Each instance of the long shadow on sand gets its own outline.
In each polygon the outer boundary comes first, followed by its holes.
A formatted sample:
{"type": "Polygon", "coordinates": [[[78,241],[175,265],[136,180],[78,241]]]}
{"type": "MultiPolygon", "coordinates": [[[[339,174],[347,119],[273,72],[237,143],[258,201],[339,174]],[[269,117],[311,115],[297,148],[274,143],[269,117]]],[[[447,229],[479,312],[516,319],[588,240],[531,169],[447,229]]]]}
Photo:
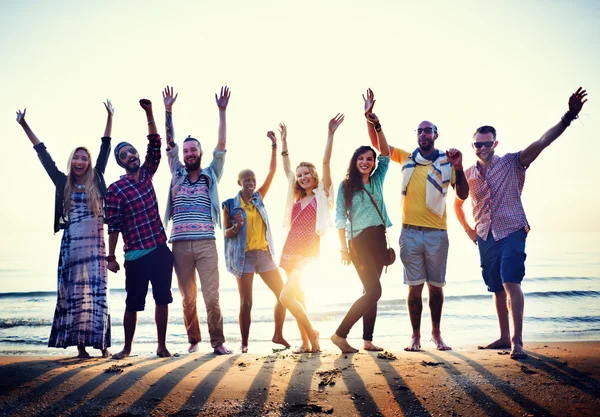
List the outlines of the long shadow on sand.
{"type": "MultiPolygon", "coordinates": [[[[453,351],[448,351],[447,354],[451,355],[463,361],[483,376],[493,386],[525,410],[528,414],[539,415],[553,415],[550,411],[543,407],[533,402],[523,395],[514,387],[491,372],[484,366],[472,359],[453,351]]],[[[463,390],[473,398],[477,403],[487,405],[486,411],[492,415],[511,415],[509,414],[492,414],[497,411],[504,410],[500,405],[488,397],[482,392],[470,381],[465,384],[465,378],[463,377],[456,382],[462,382],[463,390]],[[486,398],[479,399],[474,396],[478,392],[486,398]]],[[[461,375],[459,371],[451,365],[446,362],[447,367],[455,369],[456,375],[461,375]]],[[[432,354],[428,354],[440,362],[444,362],[441,358],[432,354]]]]}
{"type": "Polygon", "coordinates": [[[349,392],[354,398],[354,405],[359,415],[363,417],[369,417],[382,414],[373,398],[368,391],[362,379],[355,369],[352,359],[354,354],[341,354],[334,362],[335,367],[340,369],[345,384],[349,392]]]}
{"type": "MultiPolygon", "coordinates": [[[[21,408],[23,403],[32,404],[37,402],[40,398],[54,390],[62,384],[67,382],[72,378],[84,370],[98,366],[103,366],[108,362],[105,360],[101,360],[71,369],[67,370],[56,375],[36,388],[21,395],[17,394],[12,404],[4,403],[2,412],[6,415],[9,415],[21,408]]],[[[59,365],[51,364],[52,369],[57,369],[65,366],[66,365],[61,365],[59,361],[55,361],[59,365]]],[[[21,380],[19,385],[12,390],[22,386],[23,382],[21,380]]],[[[54,361],[47,361],[49,364],[54,361]]],[[[29,382],[35,379],[29,379],[28,375],[29,382]]]]}
{"type": "Polygon", "coordinates": [[[600,398],[600,381],[593,378],[588,375],[568,366],[568,364],[553,358],[536,353],[528,352],[530,358],[522,362],[537,368],[545,372],[557,380],[557,383],[563,385],[570,385],[596,398],[600,398]]]}
{"type": "Polygon", "coordinates": [[[408,416],[423,417],[430,417],[431,415],[425,408],[412,391],[408,387],[406,383],[389,361],[385,360],[378,360],[376,354],[373,354],[375,362],[384,376],[394,395],[396,401],[400,407],[404,415],[408,416]]]}
{"type": "Polygon", "coordinates": [[[320,354],[303,354],[298,360],[290,378],[284,400],[284,408],[281,415],[303,415],[308,413],[309,409],[308,407],[313,377],[315,372],[321,365],[321,361],[320,354]],[[301,361],[309,363],[300,367],[301,361]]]}
{"type": "Polygon", "coordinates": [[[261,368],[254,379],[252,384],[249,389],[240,411],[237,416],[241,417],[250,416],[261,416],[265,407],[271,383],[274,365],[277,357],[267,356],[265,359],[261,368]]]}
{"type": "Polygon", "coordinates": [[[32,381],[55,369],[64,367],[65,363],[59,360],[36,360],[32,361],[21,361],[0,366],[0,396],[8,393],[18,388],[22,385],[32,381]],[[28,369],[27,373],[22,372],[22,369],[28,369]]]}

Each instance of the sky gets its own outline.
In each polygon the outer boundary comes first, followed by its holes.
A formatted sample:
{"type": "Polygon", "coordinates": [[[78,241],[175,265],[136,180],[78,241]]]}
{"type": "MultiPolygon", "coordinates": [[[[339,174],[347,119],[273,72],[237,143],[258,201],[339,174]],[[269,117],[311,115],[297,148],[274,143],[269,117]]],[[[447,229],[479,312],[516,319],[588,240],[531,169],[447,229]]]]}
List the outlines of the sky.
{"type": "MultiPolygon", "coordinates": [[[[571,127],[535,161],[528,171],[523,200],[533,230],[599,232],[600,195],[595,190],[597,166],[590,159],[599,125],[600,57],[600,8],[595,1],[461,1],[449,2],[367,1],[173,1],[168,3],[150,0],[121,2],[38,1],[0,2],[0,49],[4,99],[0,101],[0,120],[6,146],[0,154],[0,222],[2,271],[19,269],[19,262],[34,251],[55,266],[61,235],[52,236],[54,188],[20,126],[15,121],[15,110],[27,108],[27,121],[62,169],[72,148],[85,144],[96,157],[107,116],[102,101],[110,98],[116,110],[113,125],[113,146],[124,139],[143,150],[147,128],[143,110],[137,105],[140,98],[152,99],[160,133],[164,134],[164,111],[161,90],[171,84],[179,94],[173,117],[177,141],[191,135],[201,140],[205,153],[203,164],[208,164],[217,139],[218,114],[213,94],[226,84],[233,92],[227,112],[227,161],[219,189],[222,200],[237,193],[236,175],[244,167],[255,170],[259,183],[268,170],[270,147],[265,133],[285,121],[292,165],[306,159],[320,167],[329,118],[344,112],[346,119],[336,134],[331,170],[335,185],[342,180],[353,150],[368,141],[361,94],[372,87],[377,101],[375,108],[390,144],[410,151],[416,147],[415,128],[421,120],[432,120],[439,128],[438,149],[458,148],[463,151],[465,168],[476,161],[470,145],[474,129],[488,123],[498,130],[497,154],[520,151],[554,125],[566,111],[568,98],[580,85],[589,91],[589,101],[571,127]]],[[[400,168],[392,164],[385,187],[385,196],[396,239],[401,221],[399,202],[400,168]]],[[[272,224],[281,224],[286,187],[280,158],[279,171],[266,199],[272,224]]],[[[162,214],[170,176],[165,158],[154,179],[162,214]]],[[[109,184],[123,173],[111,157],[105,176],[109,184]]],[[[451,210],[448,215],[450,232],[461,238],[462,231],[451,210]]],[[[0,279],[0,292],[7,286],[0,279]]]]}

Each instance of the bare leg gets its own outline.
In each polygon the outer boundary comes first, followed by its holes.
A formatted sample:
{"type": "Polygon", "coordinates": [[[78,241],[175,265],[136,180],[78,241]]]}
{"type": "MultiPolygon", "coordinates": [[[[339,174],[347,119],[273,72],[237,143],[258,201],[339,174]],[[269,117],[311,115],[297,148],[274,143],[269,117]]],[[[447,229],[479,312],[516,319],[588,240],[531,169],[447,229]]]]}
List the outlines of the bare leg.
{"type": "Polygon", "coordinates": [[[158,347],[156,352],[159,357],[172,357],[166,346],[166,333],[168,321],[168,304],[163,305],[155,305],[155,319],[157,330],[158,347]]]}
{"type": "Polygon", "coordinates": [[[504,290],[493,295],[500,329],[500,338],[493,342],[485,346],[479,346],[480,349],[507,349],[511,347],[509,321],[509,315],[507,303],[507,294],[504,290]]]}
{"type": "MultiPolygon", "coordinates": [[[[306,329],[302,327],[302,325],[297,321],[300,332],[302,343],[299,349],[298,349],[293,353],[305,353],[310,351],[311,347],[311,343],[306,329]]],[[[302,288],[298,286],[295,298],[302,306],[306,312],[305,294],[302,288]]],[[[284,286],[284,290],[282,290],[282,295],[285,290],[285,284],[284,286]]]]}
{"type": "Polygon", "coordinates": [[[513,329],[512,348],[510,357],[513,359],[524,359],[529,356],[523,351],[523,342],[522,333],[524,313],[524,296],[520,284],[514,283],[503,283],[504,287],[508,296],[508,304],[512,318],[513,324],[513,329]]]}
{"type": "Polygon", "coordinates": [[[112,355],[112,359],[121,359],[125,358],[129,356],[131,352],[133,339],[137,323],[137,311],[128,311],[126,310],[124,314],[123,325],[124,326],[125,342],[123,350],[117,353],[112,355]]]}
{"type": "Polygon", "coordinates": [[[432,321],[432,339],[438,350],[451,350],[450,346],[446,345],[441,336],[441,332],[440,327],[443,303],[444,301],[443,288],[434,286],[428,283],[429,293],[429,304],[432,321]]]}
{"type": "Polygon", "coordinates": [[[78,354],[77,358],[87,359],[91,357],[90,356],[86,349],[84,345],[78,345],[78,354]]]}
{"type": "Polygon", "coordinates": [[[244,273],[241,278],[237,280],[240,299],[240,304],[239,323],[241,335],[241,353],[247,353],[248,349],[248,344],[249,332],[251,321],[251,312],[253,299],[252,296],[252,290],[254,273],[244,273]]]}
{"type": "Polygon", "coordinates": [[[302,303],[299,302],[296,298],[297,295],[302,292],[300,288],[300,276],[298,271],[295,270],[288,273],[288,279],[283,288],[279,299],[284,306],[289,309],[296,319],[303,339],[303,343],[299,350],[299,353],[303,353],[311,350],[316,352],[320,351],[319,341],[317,335],[312,326],[302,303]]]}
{"type": "Polygon", "coordinates": [[[291,345],[285,340],[282,333],[286,312],[286,308],[279,300],[283,286],[283,282],[278,268],[275,269],[261,273],[260,276],[275,296],[277,300],[274,310],[275,331],[272,339],[273,343],[281,344],[287,348],[291,345]]]}
{"type": "Polygon", "coordinates": [[[413,286],[409,286],[407,304],[413,331],[410,343],[404,350],[407,351],[420,351],[421,347],[420,340],[421,336],[420,331],[422,308],[422,293],[424,284],[413,286]]]}

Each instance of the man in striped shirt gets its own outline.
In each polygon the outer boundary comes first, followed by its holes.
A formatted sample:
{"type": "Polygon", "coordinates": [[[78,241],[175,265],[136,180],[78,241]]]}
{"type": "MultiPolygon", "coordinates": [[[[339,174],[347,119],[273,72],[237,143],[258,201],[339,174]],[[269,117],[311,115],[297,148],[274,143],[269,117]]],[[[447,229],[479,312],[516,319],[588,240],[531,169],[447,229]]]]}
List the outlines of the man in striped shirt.
{"type": "Polygon", "coordinates": [[[524,298],[520,284],[525,274],[525,240],[530,227],[520,199],[525,179],[525,171],[544,149],[560,136],[578,115],[586,101],[586,91],[580,88],[570,96],[568,103],[569,109],[557,124],[544,133],[541,138],[520,152],[507,154],[501,157],[495,155],[494,150],[498,144],[496,137],[496,130],[490,126],[482,126],[475,132],[473,146],[478,159],[477,163],[466,170],[465,174],[469,185],[469,195],[472,200],[475,229],[471,228],[465,217],[463,206],[464,201],[459,198],[455,199],[455,211],[459,221],[472,241],[479,247],[483,277],[489,292],[493,293],[500,329],[500,338],[481,348],[486,349],[511,348],[511,359],[522,359],[528,357],[523,348],[522,328],[523,324],[524,298]],[[512,316],[513,336],[511,340],[509,324],[509,310],[512,316]]]}
{"type": "Polygon", "coordinates": [[[207,321],[211,345],[216,355],[229,354],[233,353],[224,345],[223,318],[219,303],[219,282],[218,259],[215,238],[215,226],[221,227],[220,206],[217,185],[222,175],[226,150],[226,111],[231,91],[226,87],[222,87],[219,96],[215,95],[220,120],[217,145],[213,153],[213,160],[207,168],[201,168],[202,150],[200,142],[196,139],[189,137],[183,141],[183,164],[179,161],[178,148],[174,141],[174,130],[172,118],[172,107],[178,95],[173,95],[173,87],[166,87],[163,93],[166,115],[167,155],[172,176],[171,184],[165,219],[167,223],[172,217],[173,223],[170,241],[172,245],[175,269],[182,298],[184,321],[190,345],[188,349],[189,353],[196,352],[201,339],[196,302],[197,294],[196,272],[197,270],[207,313],[207,321]]]}
{"type": "Polygon", "coordinates": [[[166,333],[168,318],[168,306],[172,301],[171,286],[173,263],[173,257],[166,243],[166,234],[159,215],[157,200],[152,181],[153,176],[159,167],[161,141],[155,124],[150,100],[144,99],[139,101],[146,114],[148,122],[148,146],[144,164],[140,166],[139,153],[130,143],[122,142],[117,145],[114,152],[118,165],[124,168],[127,173],[108,187],[106,199],[109,240],[108,270],[116,273],[120,268],[115,256],[115,250],[120,232],[123,236],[126,280],[125,285],[127,296],[123,322],[125,333],[125,344],[122,351],[113,355],[113,359],[121,359],[130,355],[137,322],[137,312],[144,310],[149,283],[152,282],[152,290],[156,305],[155,315],[158,337],[157,355],[163,357],[172,356],[166,347],[166,333]]]}

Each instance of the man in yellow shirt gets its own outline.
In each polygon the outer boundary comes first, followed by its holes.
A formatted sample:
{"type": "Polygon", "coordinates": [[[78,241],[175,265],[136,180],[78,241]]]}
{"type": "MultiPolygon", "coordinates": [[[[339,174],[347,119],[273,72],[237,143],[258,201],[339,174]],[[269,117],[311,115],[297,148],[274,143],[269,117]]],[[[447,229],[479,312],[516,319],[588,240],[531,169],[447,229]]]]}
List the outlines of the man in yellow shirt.
{"type": "MultiPolygon", "coordinates": [[[[419,351],[421,347],[421,338],[420,329],[422,308],[422,292],[426,282],[429,290],[429,303],[432,321],[432,339],[438,350],[451,350],[441,337],[440,323],[444,298],[443,292],[449,243],[447,234],[446,211],[446,195],[450,185],[456,188],[456,193],[461,199],[469,193],[468,185],[463,172],[461,152],[453,148],[445,152],[435,149],[435,141],[438,137],[438,128],[430,121],[422,121],[416,130],[418,147],[412,153],[390,146],[391,160],[401,164],[403,180],[401,194],[402,216],[403,220],[400,242],[400,255],[404,268],[404,281],[409,287],[407,302],[412,328],[412,338],[405,351],[419,351]]],[[[369,135],[372,145],[377,148],[377,132],[381,131],[381,125],[367,123],[369,135]]],[[[373,92],[369,89],[364,100],[365,112],[372,112],[375,101],[373,92]]]]}

